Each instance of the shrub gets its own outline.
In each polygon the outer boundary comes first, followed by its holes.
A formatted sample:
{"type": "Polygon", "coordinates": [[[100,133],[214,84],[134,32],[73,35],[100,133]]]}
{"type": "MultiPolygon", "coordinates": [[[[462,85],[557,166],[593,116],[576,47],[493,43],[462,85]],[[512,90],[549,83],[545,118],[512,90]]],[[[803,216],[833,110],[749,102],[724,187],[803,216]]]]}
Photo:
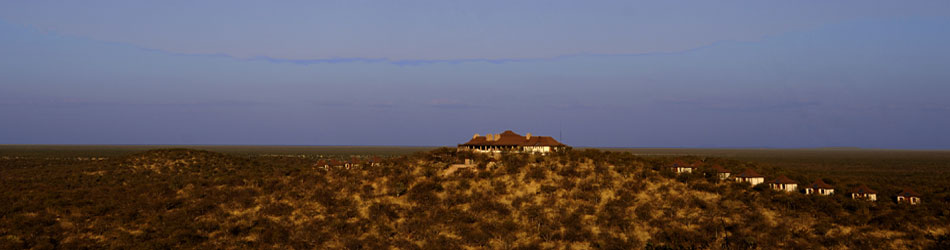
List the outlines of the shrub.
{"type": "Polygon", "coordinates": [[[540,181],[545,179],[547,175],[547,170],[542,167],[538,166],[533,166],[528,168],[528,172],[525,176],[525,181],[540,181]]]}
{"type": "Polygon", "coordinates": [[[677,177],[677,174],[674,172],[669,168],[662,167],[658,170],[660,174],[660,175],[666,178],[672,179],[677,177]]]}
{"type": "Polygon", "coordinates": [[[443,187],[438,183],[431,181],[426,180],[415,184],[408,192],[408,198],[409,200],[424,206],[432,206],[442,201],[435,193],[443,191],[443,187]]]}
{"type": "Polygon", "coordinates": [[[509,154],[503,154],[501,161],[504,167],[504,172],[507,174],[515,174],[520,172],[523,167],[527,164],[527,161],[522,154],[513,153],[509,154]]]}
{"type": "Polygon", "coordinates": [[[929,249],[935,249],[933,250],[940,249],[950,249],[950,234],[943,234],[936,238],[934,244],[930,246],[929,245],[929,249]]]}
{"type": "Polygon", "coordinates": [[[635,210],[635,214],[639,220],[646,221],[652,219],[653,213],[654,213],[653,206],[649,203],[644,203],[636,208],[635,210]]]}

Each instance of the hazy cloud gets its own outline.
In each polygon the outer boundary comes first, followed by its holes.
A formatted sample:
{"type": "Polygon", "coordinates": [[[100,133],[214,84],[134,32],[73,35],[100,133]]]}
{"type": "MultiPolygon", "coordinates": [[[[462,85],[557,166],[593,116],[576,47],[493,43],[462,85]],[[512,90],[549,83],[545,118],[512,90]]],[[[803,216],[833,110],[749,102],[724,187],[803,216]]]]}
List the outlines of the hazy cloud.
{"type": "Polygon", "coordinates": [[[206,107],[217,106],[230,107],[249,106],[268,105],[272,103],[252,101],[236,100],[208,101],[160,101],[156,102],[150,101],[122,101],[94,100],[78,98],[62,98],[58,99],[17,100],[0,100],[0,105],[9,106],[66,107],[99,106],[174,106],[197,107],[206,107]]]}
{"type": "Polygon", "coordinates": [[[436,98],[438,99],[433,99],[426,103],[426,106],[430,107],[448,109],[469,109],[487,107],[483,105],[478,105],[464,102],[456,99],[442,98],[436,98]]]}
{"type": "Polygon", "coordinates": [[[792,100],[770,99],[757,98],[753,99],[743,97],[727,98],[699,97],[689,98],[668,98],[655,100],[656,105],[675,109],[694,110],[737,112],[765,112],[788,111],[795,111],[804,109],[817,108],[821,108],[821,102],[804,100],[792,100]]]}
{"type": "Polygon", "coordinates": [[[492,62],[497,59],[550,58],[564,55],[613,54],[637,54],[688,50],[722,40],[753,41],[772,35],[846,21],[914,16],[947,16],[947,1],[916,1],[912,4],[893,1],[863,1],[859,4],[835,1],[705,1],[685,3],[665,1],[612,1],[584,2],[563,0],[547,1],[410,1],[384,2],[339,1],[294,2],[226,1],[170,1],[152,2],[105,0],[92,0],[77,2],[17,1],[0,2],[0,19],[27,25],[43,30],[183,54],[224,54],[239,58],[298,63],[369,62],[387,61],[408,65],[441,61],[470,60],[492,62]]]}

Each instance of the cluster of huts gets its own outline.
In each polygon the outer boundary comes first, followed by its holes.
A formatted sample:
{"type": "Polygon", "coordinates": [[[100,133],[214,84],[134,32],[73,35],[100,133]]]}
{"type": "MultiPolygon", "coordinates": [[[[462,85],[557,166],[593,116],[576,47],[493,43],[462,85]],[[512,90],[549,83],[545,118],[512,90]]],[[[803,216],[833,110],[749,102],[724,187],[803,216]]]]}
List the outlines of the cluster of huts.
{"type": "MultiPolygon", "coordinates": [[[[733,172],[726,169],[719,165],[712,165],[710,168],[723,180],[731,179],[737,182],[743,182],[748,183],[754,186],[766,182],[766,176],[758,173],[751,169],[747,169],[740,173],[733,175],[733,172]]],[[[767,182],[770,188],[777,191],[794,192],[799,192],[799,183],[782,175],[767,182]]],[[[801,192],[807,195],[831,195],[835,193],[835,188],[819,179],[812,183],[802,187],[801,192]]],[[[850,195],[852,199],[873,201],[877,201],[877,192],[863,184],[851,190],[850,195]]],[[[673,172],[678,174],[685,173],[691,173],[703,165],[700,161],[689,163],[681,161],[676,161],[669,167],[673,172]]],[[[897,203],[905,203],[916,205],[920,203],[920,194],[906,187],[904,190],[896,195],[896,199],[897,203]]]]}
{"type": "Polygon", "coordinates": [[[352,157],[348,160],[336,159],[332,159],[326,160],[322,159],[317,162],[312,166],[319,168],[328,169],[332,167],[335,168],[342,168],[349,169],[364,166],[380,166],[382,161],[380,157],[375,156],[365,159],[356,157],[352,157]]]}

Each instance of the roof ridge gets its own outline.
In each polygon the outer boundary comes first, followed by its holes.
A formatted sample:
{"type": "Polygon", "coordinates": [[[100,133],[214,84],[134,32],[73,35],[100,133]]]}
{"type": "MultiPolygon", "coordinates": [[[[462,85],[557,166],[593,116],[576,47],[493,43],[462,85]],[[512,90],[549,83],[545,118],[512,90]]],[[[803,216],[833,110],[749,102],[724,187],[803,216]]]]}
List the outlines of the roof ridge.
{"type": "Polygon", "coordinates": [[[772,181],[770,182],[777,184],[796,184],[798,183],[793,180],[792,180],[785,175],[781,175],[772,181]]]}

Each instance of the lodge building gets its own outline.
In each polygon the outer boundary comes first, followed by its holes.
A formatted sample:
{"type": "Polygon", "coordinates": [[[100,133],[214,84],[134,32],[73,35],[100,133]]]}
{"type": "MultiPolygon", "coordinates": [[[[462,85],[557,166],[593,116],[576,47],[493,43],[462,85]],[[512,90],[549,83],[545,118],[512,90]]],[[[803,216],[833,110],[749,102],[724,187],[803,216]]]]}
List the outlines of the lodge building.
{"type": "Polygon", "coordinates": [[[813,194],[826,195],[830,195],[834,193],[834,187],[826,183],[823,180],[819,179],[813,183],[805,188],[805,194],[813,194]]]}
{"type": "Polygon", "coordinates": [[[852,199],[862,199],[870,201],[876,201],[877,197],[876,196],[877,192],[871,189],[865,185],[862,185],[857,188],[854,189],[851,194],[852,199]]]}
{"type": "Polygon", "coordinates": [[[471,140],[463,144],[458,144],[458,150],[463,151],[471,151],[481,153],[521,152],[526,153],[537,153],[544,154],[564,150],[567,146],[548,136],[534,136],[528,133],[524,136],[517,134],[510,130],[508,130],[500,134],[488,134],[484,136],[477,134],[474,135],[471,140]]]}
{"type": "Polygon", "coordinates": [[[764,182],[765,180],[765,176],[758,173],[751,169],[746,169],[745,171],[735,176],[737,182],[745,182],[749,183],[754,186],[764,182]]]}
{"type": "Polygon", "coordinates": [[[900,203],[908,203],[912,205],[916,205],[920,203],[920,194],[919,194],[914,191],[910,189],[905,189],[897,195],[897,202],[900,203]]]}
{"type": "Polygon", "coordinates": [[[781,191],[792,192],[796,191],[798,183],[790,179],[783,175],[769,182],[769,186],[774,190],[781,191]]]}
{"type": "Polygon", "coordinates": [[[715,171],[720,179],[720,180],[724,180],[728,178],[729,178],[732,173],[732,172],[724,168],[720,165],[716,164],[718,165],[714,165],[710,168],[713,169],[715,171]]]}
{"type": "Polygon", "coordinates": [[[670,168],[673,172],[678,174],[683,173],[692,173],[693,171],[700,163],[696,162],[692,163],[687,163],[680,161],[675,161],[670,168]]]}

